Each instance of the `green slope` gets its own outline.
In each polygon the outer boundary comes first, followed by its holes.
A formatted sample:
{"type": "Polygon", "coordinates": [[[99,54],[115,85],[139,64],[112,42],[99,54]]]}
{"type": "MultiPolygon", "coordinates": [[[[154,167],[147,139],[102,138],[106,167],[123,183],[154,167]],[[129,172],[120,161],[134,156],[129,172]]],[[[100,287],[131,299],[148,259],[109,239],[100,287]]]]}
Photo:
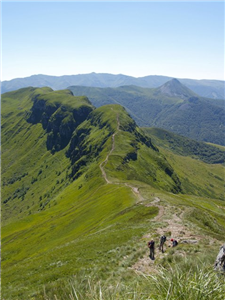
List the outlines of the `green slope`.
{"type": "Polygon", "coordinates": [[[147,135],[153,140],[155,144],[164,148],[172,150],[175,153],[184,156],[190,156],[193,158],[201,160],[206,163],[213,164],[225,164],[225,152],[224,147],[212,144],[211,145],[186,138],[165,130],[157,128],[142,128],[147,135]]]}
{"type": "Polygon", "coordinates": [[[177,174],[178,174],[183,192],[189,194],[193,194],[201,196],[204,195],[208,197],[213,197],[224,200],[225,190],[223,183],[225,178],[224,175],[225,152],[223,148],[219,148],[215,145],[209,145],[205,143],[192,140],[158,128],[143,128],[144,131],[165,156],[177,174]]]}
{"type": "MultiPolygon", "coordinates": [[[[143,242],[145,247],[147,239],[142,237],[150,232],[158,239],[157,227],[164,226],[164,221],[156,222],[154,218],[162,207],[150,203],[157,197],[161,197],[161,205],[167,207],[166,215],[170,213],[170,207],[184,208],[189,210],[186,222],[200,231],[204,231],[204,220],[196,218],[196,214],[202,213],[207,217],[208,225],[206,232],[218,240],[222,240],[225,232],[224,215],[224,202],[222,196],[223,187],[222,174],[225,168],[220,164],[215,166],[196,161],[189,157],[185,161],[177,154],[156,146],[143,132],[120,105],[108,105],[95,109],[85,97],[73,97],[69,91],[53,91],[48,88],[37,89],[29,88],[2,95],[2,294],[5,299],[45,299],[43,285],[53,295],[49,298],[54,299],[54,288],[59,291],[61,285],[66,286],[69,278],[75,274],[81,281],[92,273],[96,281],[110,279],[114,282],[116,278],[122,278],[127,282],[135,280],[135,275],[129,269],[143,253],[143,242]],[[194,175],[189,182],[184,178],[191,176],[193,171],[194,175]],[[210,190],[206,187],[212,178],[210,190]]],[[[69,299],[64,294],[61,299],[69,299]]]]}

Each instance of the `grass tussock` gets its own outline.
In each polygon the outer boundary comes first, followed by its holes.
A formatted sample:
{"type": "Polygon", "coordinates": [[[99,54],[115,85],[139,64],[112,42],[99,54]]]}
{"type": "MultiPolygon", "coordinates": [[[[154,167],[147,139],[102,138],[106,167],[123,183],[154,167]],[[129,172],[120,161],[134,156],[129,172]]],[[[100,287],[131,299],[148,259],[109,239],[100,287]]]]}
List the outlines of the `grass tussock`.
{"type": "Polygon", "coordinates": [[[184,300],[193,299],[199,300],[202,299],[224,299],[224,292],[225,284],[224,277],[219,275],[215,272],[211,270],[207,270],[206,267],[198,268],[194,271],[191,269],[186,272],[182,270],[182,272],[178,266],[172,266],[169,271],[162,268],[157,276],[150,276],[150,281],[153,280],[154,282],[154,288],[155,292],[152,296],[152,299],[180,299],[184,300]]]}
{"type": "Polygon", "coordinates": [[[215,299],[220,300],[224,299],[225,277],[209,268],[206,265],[202,264],[194,267],[190,267],[186,266],[186,269],[181,269],[179,265],[171,266],[169,268],[159,267],[157,274],[152,275],[138,274],[133,275],[129,281],[123,280],[125,278],[121,278],[117,282],[110,278],[104,281],[94,279],[90,276],[84,276],[82,279],[75,276],[63,286],[57,288],[45,289],[43,293],[40,297],[32,299],[49,300],[69,300],[118,300],[116,299],[127,300],[135,299],[142,300],[166,300],[164,299],[171,300],[177,299],[186,300],[193,299],[198,300],[202,299],[207,300],[215,299]]]}

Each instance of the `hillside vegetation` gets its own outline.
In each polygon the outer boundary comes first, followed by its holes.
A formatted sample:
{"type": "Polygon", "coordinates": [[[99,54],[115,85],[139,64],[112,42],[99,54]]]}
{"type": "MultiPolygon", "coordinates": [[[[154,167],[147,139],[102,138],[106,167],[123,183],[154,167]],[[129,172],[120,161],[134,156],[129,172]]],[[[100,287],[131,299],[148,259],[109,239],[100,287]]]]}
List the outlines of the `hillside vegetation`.
{"type": "MultiPolygon", "coordinates": [[[[225,233],[225,223],[224,184],[223,177],[224,167],[221,163],[211,164],[196,160],[188,152],[186,157],[171,149],[165,141],[166,148],[153,142],[157,135],[145,134],[130,117],[124,108],[116,104],[94,108],[86,97],[74,97],[69,90],[54,91],[49,88],[28,88],[2,94],[2,299],[91,299],[104,297],[108,299],[129,299],[130,295],[138,295],[138,299],[163,299],[163,294],[154,282],[160,277],[146,278],[151,274],[156,274],[162,268],[169,269],[171,265],[177,264],[184,270],[188,270],[190,276],[197,274],[202,258],[205,263],[202,273],[209,271],[225,233]],[[156,261],[149,261],[147,243],[151,237],[157,241],[162,233],[180,239],[177,253],[167,245],[165,255],[156,252],[156,261]],[[194,240],[195,244],[182,243],[182,240],[194,240]],[[195,266],[197,256],[200,264],[195,266]],[[182,261],[183,255],[187,258],[186,262],[182,261]]],[[[212,279],[213,296],[218,296],[225,283],[220,283],[217,290],[212,279]]],[[[201,293],[205,293],[207,289],[202,289],[201,293]]]]}
{"type": "Polygon", "coordinates": [[[187,138],[162,129],[156,128],[142,128],[147,135],[153,140],[156,145],[161,146],[179,155],[184,156],[191,156],[191,157],[202,161],[209,164],[225,164],[225,147],[217,147],[216,145],[199,142],[187,138]]]}
{"type": "Polygon", "coordinates": [[[133,86],[126,86],[115,88],[101,88],[74,86],[68,88],[77,96],[82,95],[86,95],[96,107],[112,103],[120,104],[124,107],[139,126],[148,127],[155,127],[162,128],[198,141],[210,142],[216,144],[225,145],[225,134],[224,119],[225,115],[224,104],[224,100],[214,100],[201,97],[183,85],[178,80],[174,79],[157,88],[149,89],[133,86]]]}

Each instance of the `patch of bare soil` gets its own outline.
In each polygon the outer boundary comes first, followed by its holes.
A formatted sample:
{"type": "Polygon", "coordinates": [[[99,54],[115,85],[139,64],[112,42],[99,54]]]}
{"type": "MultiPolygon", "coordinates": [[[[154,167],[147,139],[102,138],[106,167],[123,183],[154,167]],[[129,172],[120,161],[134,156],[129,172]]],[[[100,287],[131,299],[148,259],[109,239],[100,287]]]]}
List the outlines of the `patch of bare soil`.
{"type": "Polygon", "coordinates": [[[160,199],[161,198],[155,197],[153,201],[145,206],[147,207],[154,206],[158,207],[159,211],[158,215],[151,221],[156,222],[160,220],[161,220],[164,215],[164,207],[161,205],[159,205],[160,199]]]}
{"type": "MultiPolygon", "coordinates": [[[[155,232],[150,233],[142,237],[150,240],[153,234],[157,233],[159,237],[158,241],[155,241],[155,260],[151,260],[149,257],[149,250],[146,242],[146,251],[143,257],[138,260],[131,268],[137,272],[147,274],[158,273],[157,264],[154,263],[157,262],[165,256],[168,248],[172,247],[170,239],[172,238],[176,239],[180,243],[187,243],[194,244],[198,242],[204,236],[196,235],[189,230],[183,223],[182,218],[184,211],[177,212],[175,213],[171,213],[171,209],[176,209],[172,207],[166,208],[158,204],[160,203],[160,199],[156,197],[151,203],[145,206],[157,206],[159,209],[159,214],[151,221],[154,222],[162,221],[166,225],[162,227],[158,227],[155,232]],[[159,249],[159,242],[160,236],[164,235],[165,233],[167,237],[167,241],[164,245],[164,254],[159,249]],[[166,214],[165,209],[167,209],[166,214]],[[170,212],[167,211],[170,210],[170,212]]],[[[179,255],[185,256],[184,252],[179,251],[179,255]]]]}

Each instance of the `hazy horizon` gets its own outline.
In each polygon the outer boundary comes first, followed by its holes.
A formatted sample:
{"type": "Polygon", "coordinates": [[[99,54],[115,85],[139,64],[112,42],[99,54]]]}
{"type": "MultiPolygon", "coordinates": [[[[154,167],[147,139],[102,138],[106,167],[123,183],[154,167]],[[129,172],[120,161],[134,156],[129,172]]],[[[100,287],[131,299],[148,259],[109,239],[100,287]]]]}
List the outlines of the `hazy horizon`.
{"type": "Polygon", "coordinates": [[[1,81],[27,77],[37,74],[45,74],[51,76],[57,76],[96,73],[122,74],[138,78],[151,75],[197,79],[224,80],[224,2],[218,2],[66,2],[3,2],[1,4],[2,26],[2,54],[1,81]]]}
{"type": "Polygon", "coordinates": [[[1,80],[1,82],[14,80],[15,79],[21,79],[28,78],[34,76],[46,76],[53,77],[72,76],[82,75],[99,74],[106,74],[116,76],[121,75],[136,78],[142,78],[150,76],[167,77],[179,79],[184,79],[199,80],[205,80],[225,81],[224,79],[220,79],[202,78],[194,78],[180,77],[175,77],[168,75],[149,74],[144,76],[137,76],[137,77],[130,75],[120,73],[116,74],[111,73],[107,72],[93,72],[95,71],[87,73],[69,74],[56,75],[52,74],[32,74],[27,76],[21,77],[17,77],[9,79],[3,80],[1,80]]]}

